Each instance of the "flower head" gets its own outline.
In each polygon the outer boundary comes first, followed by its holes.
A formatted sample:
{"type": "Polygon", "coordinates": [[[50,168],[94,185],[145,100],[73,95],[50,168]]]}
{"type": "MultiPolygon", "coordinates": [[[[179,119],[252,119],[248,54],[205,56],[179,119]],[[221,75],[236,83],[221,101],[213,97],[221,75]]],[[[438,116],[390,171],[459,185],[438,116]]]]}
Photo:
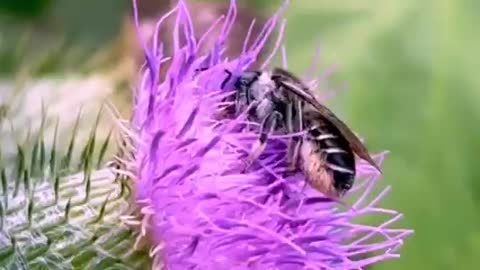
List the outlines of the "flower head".
{"type": "MultiPolygon", "coordinates": [[[[241,173],[234,169],[242,165],[246,155],[258,135],[244,128],[246,120],[244,116],[220,120],[216,117],[224,107],[223,98],[230,93],[220,87],[226,76],[225,69],[231,71],[234,77],[249,68],[278,24],[285,5],[268,20],[257,37],[246,36],[243,52],[232,60],[223,55],[225,42],[235,21],[236,7],[232,0],[228,14],[211,27],[222,29],[208,54],[200,55],[198,49],[205,37],[195,40],[193,27],[186,4],[180,0],[175,8],[158,21],[157,30],[167,16],[177,16],[172,37],[175,51],[170,57],[162,54],[162,46],[155,37],[148,43],[139,37],[145,50],[146,64],[135,93],[134,112],[131,125],[134,129],[135,158],[130,161],[135,176],[136,200],[143,214],[142,234],[148,236],[153,245],[152,252],[158,267],[162,265],[169,269],[358,269],[379,261],[398,257],[397,251],[410,231],[389,227],[402,216],[394,210],[380,208],[378,205],[389,189],[374,195],[374,188],[378,179],[375,169],[362,162],[358,164],[358,180],[345,199],[352,202],[345,206],[328,198],[305,184],[304,176],[300,173],[284,178],[287,136],[272,136],[266,149],[249,173],[241,173]],[[359,218],[368,215],[386,215],[386,221],[375,226],[357,223],[359,218]],[[159,81],[159,67],[168,60],[170,64],[165,80],[159,81]]],[[[285,22],[280,24],[279,37],[271,57],[267,58],[266,67],[280,45],[285,22]]],[[[383,154],[379,154],[378,160],[383,160],[383,154]]]]}

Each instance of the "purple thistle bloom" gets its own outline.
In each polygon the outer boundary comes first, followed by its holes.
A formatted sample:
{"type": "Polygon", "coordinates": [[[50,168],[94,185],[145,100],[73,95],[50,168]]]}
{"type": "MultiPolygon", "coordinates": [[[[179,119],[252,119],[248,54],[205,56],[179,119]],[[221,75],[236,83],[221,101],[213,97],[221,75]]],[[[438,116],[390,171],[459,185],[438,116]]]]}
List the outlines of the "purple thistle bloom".
{"type": "MultiPolygon", "coordinates": [[[[223,56],[225,42],[235,20],[236,6],[233,0],[228,14],[211,28],[219,27],[221,31],[208,55],[199,55],[198,50],[209,31],[198,41],[193,36],[193,27],[185,2],[180,0],[175,8],[165,16],[176,16],[176,23],[172,36],[175,52],[170,58],[164,55],[156,33],[152,34],[153,40],[148,42],[138,35],[145,52],[146,64],[141,74],[141,79],[135,93],[134,112],[131,123],[136,157],[128,162],[135,178],[136,200],[143,214],[142,233],[150,242],[156,268],[185,269],[359,269],[381,261],[399,257],[397,252],[410,230],[390,228],[402,215],[393,210],[379,208],[378,203],[389,192],[388,188],[377,194],[374,189],[379,177],[376,171],[363,161],[358,162],[356,183],[345,199],[348,203],[333,201],[307,185],[302,174],[284,177],[287,139],[296,135],[271,136],[267,148],[256,163],[255,167],[247,173],[238,173],[235,169],[242,165],[246,155],[258,135],[245,129],[246,118],[242,115],[234,119],[218,120],[217,116],[226,105],[221,101],[228,93],[220,90],[227,68],[236,76],[251,65],[271,34],[278,26],[282,9],[268,20],[258,37],[246,36],[243,53],[234,59],[227,59],[223,56]],[[376,225],[356,223],[359,219],[371,215],[384,215],[385,221],[376,225]],[[164,81],[158,78],[160,65],[170,60],[170,66],[164,81]],[[200,73],[200,68],[209,68],[200,73]]],[[[280,46],[285,22],[280,24],[279,36],[272,57],[280,46]]],[[[156,30],[165,21],[164,17],[159,20],[156,30]]],[[[384,158],[383,153],[376,156],[378,162],[384,158]]],[[[287,57],[283,54],[285,67],[287,57]]]]}

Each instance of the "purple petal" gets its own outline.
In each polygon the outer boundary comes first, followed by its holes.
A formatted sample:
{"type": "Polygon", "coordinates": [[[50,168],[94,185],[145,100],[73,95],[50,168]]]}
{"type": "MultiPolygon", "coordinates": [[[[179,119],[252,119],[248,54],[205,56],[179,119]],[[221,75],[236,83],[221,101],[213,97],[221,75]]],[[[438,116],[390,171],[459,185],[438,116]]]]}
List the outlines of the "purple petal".
{"type": "MultiPolygon", "coordinates": [[[[304,175],[300,172],[292,176],[283,177],[286,167],[286,146],[292,134],[274,137],[268,142],[266,150],[248,173],[239,173],[237,169],[243,166],[243,160],[258,135],[245,129],[245,118],[219,120],[215,118],[222,106],[222,96],[231,91],[232,79],[224,89],[219,89],[225,77],[224,70],[229,69],[236,76],[248,69],[277,27],[286,4],[266,23],[257,37],[252,37],[249,29],[242,54],[227,59],[224,55],[226,41],[235,21],[237,10],[236,3],[232,0],[228,12],[217,23],[223,22],[219,35],[207,54],[201,56],[198,46],[215,32],[211,29],[197,41],[194,36],[194,26],[185,1],[180,0],[175,8],[177,17],[172,35],[174,50],[165,81],[158,82],[158,69],[165,58],[155,34],[152,49],[140,38],[147,62],[136,90],[131,124],[136,144],[134,159],[129,161],[135,176],[136,197],[143,210],[143,224],[150,241],[154,246],[163,245],[163,250],[155,254],[155,261],[169,269],[358,269],[385,260],[396,258],[403,241],[413,231],[392,228],[402,215],[394,210],[381,208],[380,203],[388,194],[389,188],[377,194],[378,174],[363,161],[357,167],[359,177],[345,199],[351,205],[327,197],[306,184],[304,175]],[[372,214],[381,215],[386,220],[371,224],[355,223],[372,214]],[[200,66],[208,69],[199,72],[200,66]]],[[[286,69],[287,59],[280,35],[266,63],[275,56],[278,48],[282,48],[283,61],[286,69]]],[[[157,32],[166,15],[157,23],[157,32]]],[[[384,153],[375,158],[383,161],[384,153]]],[[[279,28],[282,35],[284,23],[279,28]]]]}

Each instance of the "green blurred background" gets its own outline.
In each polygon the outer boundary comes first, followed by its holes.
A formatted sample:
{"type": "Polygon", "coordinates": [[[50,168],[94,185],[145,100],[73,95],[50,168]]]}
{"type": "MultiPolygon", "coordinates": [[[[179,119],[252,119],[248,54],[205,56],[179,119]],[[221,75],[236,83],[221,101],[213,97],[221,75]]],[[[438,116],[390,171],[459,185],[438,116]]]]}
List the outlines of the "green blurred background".
{"type": "MultiPolygon", "coordinates": [[[[393,186],[393,190],[384,205],[406,213],[401,225],[414,229],[416,233],[406,241],[400,260],[378,264],[374,269],[480,269],[480,165],[480,141],[478,137],[480,129],[480,52],[480,0],[390,0],[386,1],[370,0],[303,0],[293,1],[287,13],[286,44],[292,71],[301,72],[308,68],[318,42],[322,49],[322,69],[334,64],[339,67],[332,79],[339,85],[346,83],[348,87],[329,103],[356,131],[366,138],[372,151],[390,150],[385,166],[385,183],[393,186]]],[[[130,1],[108,0],[97,1],[53,0],[1,0],[0,5],[0,89],[0,104],[7,102],[5,92],[12,91],[26,78],[33,82],[48,78],[85,78],[95,72],[87,59],[100,52],[116,52],[122,31],[123,19],[130,9],[130,1]]],[[[124,93],[130,85],[116,81],[102,98],[109,97],[123,104],[129,104],[124,93]]],[[[93,67],[108,78],[111,59],[122,58],[121,52],[102,58],[93,67]]],[[[248,1],[247,5],[268,12],[278,6],[279,1],[248,1]]],[[[61,117],[77,117],[71,106],[66,106],[61,117]]],[[[81,90],[71,88],[70,103],[75,102],[74,94],[81,90]]],[[[93,86],[92,99],[99,95],[93,86]]],[[[50,102],[66,102],[57,97],[50,102]]],[[[28,108],[30,104],[21,103],[23,107],[15,109],[28,108]]]]}

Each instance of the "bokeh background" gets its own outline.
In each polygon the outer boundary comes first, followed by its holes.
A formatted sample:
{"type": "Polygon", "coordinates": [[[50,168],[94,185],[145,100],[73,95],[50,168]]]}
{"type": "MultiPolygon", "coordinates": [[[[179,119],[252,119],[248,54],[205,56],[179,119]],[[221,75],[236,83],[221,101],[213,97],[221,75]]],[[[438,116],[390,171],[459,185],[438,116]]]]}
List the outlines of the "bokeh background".
{"type": "MultiPolygon", "coordinates": [[[[321,48],[321,69],[336,67],[329,86],[341,90],[328,103],[348,124],[365,138],[372,151],[390,150],[384,171],[384,183],[394,187],[385,204],[406,214],[401,225],[415,229],[415,234],[406,241],[400,260],[378,264],[374,269],[478,269],[480,265],[480,109],[480,2],[475,0],[388,0],[302,0],[291,3],[287,13],[286,45],[291,70],[301,73],[309,66],[317,46],[321,48]]],[[[127,0],[82,0],[1,0],[0,5],[0,120],[4,152],[9,152],[7,134],[13,125],[17,131],[37,124],[43,102],[52,115],[61,115],[63,124],[60,128],[67,130],[74,121],[80,106],[87,118],[96,116],[98,104],[110,99],[119,107],[123,115],[128,116],[131,80],[138,57],[128,18],[131,3],[127,0]]],[[[240,15],[267,14],[279,6],[280,1],[238,1],[246,10],[240,15]]],[[[151,2],[149,17],[154,17],[165,9],[168,1],[140,0],[146,5],[151,2]]],[[[112,125],[107,119],[103,124],[107,132],[112,125]]],[[[226,1],[207,1],[215,6],[226,1]]]]}

